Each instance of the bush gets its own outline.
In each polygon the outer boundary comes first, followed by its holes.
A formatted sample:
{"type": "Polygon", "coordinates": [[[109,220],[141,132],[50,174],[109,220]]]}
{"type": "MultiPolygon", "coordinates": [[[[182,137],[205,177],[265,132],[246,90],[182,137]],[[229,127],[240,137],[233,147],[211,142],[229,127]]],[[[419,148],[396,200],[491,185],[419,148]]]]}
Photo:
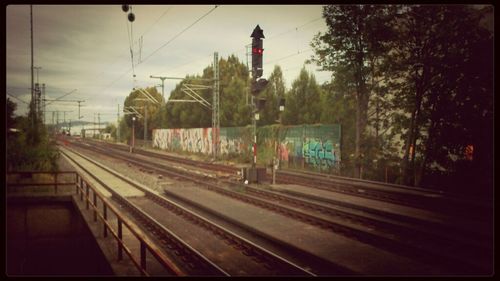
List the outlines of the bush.
{"type": "Polygon", "coordinates": [[[60,156],[59,153],[54,144],[49,142],[48,135],[44,127],[40,125],[37,131],[37,142],[33,144],[33,138],[32,138],[29,126],[24,126],[26,122],[19,122],[18,125],[21,129],[21,133],[14,135],[9,135],[7,138],[6,152],[7,168],[8,171],[58,171],[58,165],[57,161],[60,156]]]}

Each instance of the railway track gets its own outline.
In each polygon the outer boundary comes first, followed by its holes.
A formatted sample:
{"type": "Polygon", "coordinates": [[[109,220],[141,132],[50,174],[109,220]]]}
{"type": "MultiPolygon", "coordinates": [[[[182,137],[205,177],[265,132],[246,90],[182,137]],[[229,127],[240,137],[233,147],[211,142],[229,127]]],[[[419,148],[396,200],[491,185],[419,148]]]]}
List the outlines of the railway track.
{"type": "Polygon", "coordinates": [[[464,198],[452,193],[436,190],[377,182],[359,179],[342,177],[338,176],[301,171],[285,170],[277,170],[277,183],[287,183],[298,184],[318,189],[325,190],[334,191],[357,196],[389,202],[448,214],[467,217],[474,219],[483,219],[484,215],[492,210],[491,205],[483,203],[480,200],[464,198]],[[470,211],[475,209],[475,213],[470,211]]]}
{"type": "MultiPolygon", "coordinates": [[[[306,171],[282,170],[276,171],[276,183],[297,184],[322,190],[333,191],[365,198],[383,201],[401,205],[441,212],[453,215],[458,215],[472,218],[473,219],[483,219],[485,213],[492,213],[492,206],[488,204],[484,204],[467,198],[460,197],[452,193],[436,190],[377,182],[365,180],[311,172],[306,171]],[[469,210],[475,210],[478,212],[472,212],[469,210]]],[[[240,171],[238,168],[220,164],[203,162],[180,157],[157,153],[138,148],[133,151],[138,154],[175,162],[211,171],[223,172],[229,174],[235,174],[240,171]]],[[[96,141],[89,141],[93,144],[123,151],[128,151],[128,147],[121,145],[96,141]]]]}
{"type": "MultiPolygon", "coordinates": [[[[294,264],[279,256],[224,228],[170,200],[129,179],[74,151],[63,151],[67,158],[73,159],[77,156],[90,162],[116,177],[117,177],[145,193],[144,199],[133,199],[122,196],[97,177],[93,178],[113,194],[112,198],[122,206],[142,225],[149,230],[164,247],[165,251],[173,254],[184,267],[189,269],[192,275],[214,275],[218,276],[241,275],[241,272],[233,272],[223,269],[224,265],[231,269],[253,267],[253,271],[247,275],[267,275],[314,276],[315,274],[294,264]],[[160,219],[142,210],[146,206],[155,206],[160,213],[167,211],[172,213],[193,225],[200,231],[206,232],[198,235],[214,237],[213,243],[218,243],[216,248],[231,256],[224,258],[227,262],[220,265],[212,261],[214,257],[208,257],[170,230],[171,226],[167,226],[159,222],[160,219]],[[139,204],[138,200],[147,201],[139,204]],[[226,265],[229,261],[233,265],[226,265]]],[[[81,169],[88,171],[84,166],[73,160],[81,169]]]]}
{"type": "MultiPolygon", "coordinates": [[[[145,160],[139,161],[133,160],[131,155],[118,157],[124,160],[149,170],[153,170],[158,173],[166,173],[170,176],[174,176],[197,182],[200,186],[232,198],[258,206],[335,232],[360,241],[376,245],[384,249],[417,259],[441,264],[450,268],[463,268],[480,267],[484,259],[481,251],[484,251],[484,246],[479,243],[472,242],[459,235],[452,235],[444,230],[437,230],[421,225],[416,225],[359,212],[354,212],[350,209],[328,206],[261,189],[232,182],[224,181],[226,185],[232,186],[232,188],[223,188],[214,183],[210,184],[205,177],[195,180],[192,174],[174,169],[158,163],[151,163],[147,164],[145,160]]],[[[100,153],[109,153],[109,151],[100,150],[100,153]]],[[[110,154],[113,158],[119,156],[110,154]]],[[[439,229],[440,225],[433,225],[439,229]]]]}

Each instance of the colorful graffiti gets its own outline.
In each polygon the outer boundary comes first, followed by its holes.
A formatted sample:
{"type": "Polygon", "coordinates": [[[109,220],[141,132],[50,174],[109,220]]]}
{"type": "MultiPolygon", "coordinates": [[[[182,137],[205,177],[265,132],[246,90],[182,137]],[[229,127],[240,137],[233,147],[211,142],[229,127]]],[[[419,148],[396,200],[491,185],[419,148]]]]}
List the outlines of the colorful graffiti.
{"type": "Polygon", "coordinates": [[[290,162],[294,159],[301,161],[303,159],[304,163],[316,167],[320,166],[323,169],[328,169],[334,166],[338,160],[337,155],[337,149],[335,149],[331,140],[324,141],[317,139],[313,139],[307,138],[303,141],[292,138],[289,138],[280,143],[278,150],[280,161],[284,161],[285,163],[290,162]]]}
{"type": "Polygon", "coordinates": [[[314,166],[320,166],[324,168],[328,168],[332,167],[335,163],[335,153],[332,142],[329,140],[324,141],[317,139],[309,139],[303,142],[303,155],[305,162],[314,166]]]}
{"type": "MultiPolygon", "coordinates": [[[[304,125],[302,126],[288,126],[277,133],[265,127],[260,128],[259,150],[269,155],[277,155],[282,164],[304,167],[311,167],[320,170],[328,170],[338,165],[340,158],[340,125],[304,125]],[[276,145],[278,137],[281,141],[276,145]]],[[[182,151],[206,154],[212,154],[212,128],[195,128],[193,129],[157,129],[153,131],[153,146],[167,151],[182,151]]],[[[231,128],[220,128],[219,146],[221,155],[241,155],[251,152],[253,141],[250,127],[235,127],[231,128]]]]}

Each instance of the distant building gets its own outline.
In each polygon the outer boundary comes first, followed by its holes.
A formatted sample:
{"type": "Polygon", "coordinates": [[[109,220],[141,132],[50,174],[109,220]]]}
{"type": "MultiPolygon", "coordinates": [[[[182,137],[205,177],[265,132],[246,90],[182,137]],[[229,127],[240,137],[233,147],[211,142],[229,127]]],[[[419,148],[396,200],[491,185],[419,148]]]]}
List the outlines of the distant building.
{"type": "Polygon", "coordinates": [[[106,140],[110,140],[111,138],[111,134],[109,133],[101,133],[100,139],[106,140]]]}

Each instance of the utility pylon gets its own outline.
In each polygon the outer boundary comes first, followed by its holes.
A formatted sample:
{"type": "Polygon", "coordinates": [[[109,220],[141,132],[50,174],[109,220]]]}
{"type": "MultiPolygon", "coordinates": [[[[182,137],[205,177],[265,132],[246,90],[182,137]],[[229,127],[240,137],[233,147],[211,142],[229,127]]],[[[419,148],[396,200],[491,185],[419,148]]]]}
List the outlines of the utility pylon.
{"type": "Polygon", "coordinates": [[[46,106],[45,102],[47,101],[51,102],[49,104],[53,102],[77,102],[78,104],[78,119],[84,118],[82,117],[84,116],[80,116],[80,111],[81,103],[86,101],[84,100],[62,100],[56,99],[52,100],[43,98],[42,100],[44,103],[44,107],[46,106]]]}
{"type": "Polygon", "coordinates": [[[161,88],[162,86],[162,103],[165,103],[164,92],[164,80],[168,78],[168,77],[155,76],[151,75],[150,74],[150,78],[154,78],[159,79],[162,81],[161,88]]]}
{"type": "Polygon", "coordinates": [[[219,153],[219,142],[220,130],[219,107],[219,71],[218,52],[214,52],[214,62],[213,66],[214,70],[214,82],[213,91],[212,114],[212,134],[213,158],[217,160],[219,153]]]}
{"type": "Polygon", "coordinates": [[[44,124],[46,123],[45,116],[46,105],[45,100],[45,85],[43,82],[42,87],[42,119],[44,124]]]}
{"type": "Polygon", "coordinates": [[[121,141],[120,140],[120,104],[118,104],[117,120],[117,142],[121,141]]]}
{"type": "MultiPolygon", "coordinates": [[[[219,112],[219,73],[218,52],[214,52],[214,61],[213,65],[214,71],[214,79],[208,79],[200,78],[188,79],[194,81],[208,81],[213,82],[213,86],[200,85],[190,84],[183,84],[183,88],[180,90],[193,99],[169,99],[168,102],[197,102],[208,109],[211,109],[212,113],[212,154],[215,160],[218,158],[219,152],[220,121],[219,112]],[[202,90],[205,89],[213,89],[212,105],[195,91],[198,90],[202,90]]],[[[173,77],[165,77],[165,79],[185,80],[187,78],[173,77]]]]}

